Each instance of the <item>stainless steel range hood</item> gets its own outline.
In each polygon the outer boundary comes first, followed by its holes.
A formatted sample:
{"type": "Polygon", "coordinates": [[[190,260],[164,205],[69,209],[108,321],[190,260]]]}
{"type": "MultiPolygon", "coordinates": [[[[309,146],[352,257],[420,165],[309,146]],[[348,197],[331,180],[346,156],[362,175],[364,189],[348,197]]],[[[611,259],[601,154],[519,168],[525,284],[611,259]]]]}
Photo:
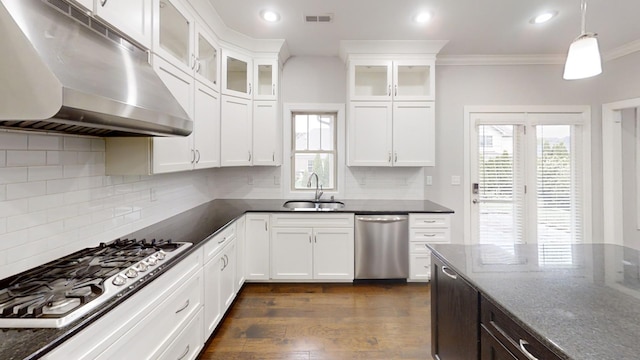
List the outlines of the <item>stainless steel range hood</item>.
{"type": "Polygon", "coordinates": [[[48,131],[101,136],[186,136],[192,132],[193,122],[148,63],[147,53],[128,42],[118,35],[62,0],[0,0],[0,128],[48,131]]]}

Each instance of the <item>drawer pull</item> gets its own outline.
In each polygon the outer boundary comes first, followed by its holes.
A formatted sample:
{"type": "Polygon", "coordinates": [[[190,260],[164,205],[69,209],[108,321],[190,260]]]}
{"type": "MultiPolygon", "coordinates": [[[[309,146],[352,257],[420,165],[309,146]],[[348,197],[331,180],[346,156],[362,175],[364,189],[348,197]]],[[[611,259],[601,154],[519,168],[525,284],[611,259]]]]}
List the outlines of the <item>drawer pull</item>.
{"type": "Polygon", "coordinates": [[[437,235],[435,234],[423,234],[423,236],[428,237],[434,237],[437,235]]]}
{"type": "Polygon", "coordinates": [[[425,220],[422,222],[427,223],[434,223],[437,221],[435,220],[425,220]]]}
{"type": "Polygon", "coordinates": [[[225,242],[226,241],[226,237],[223,237],[223,239],[219,241],[218,240],[218,244],[221,244],[225,242]]]}
{"type": "Polygon", "coordinates": [[[182,307],[176,311],[174,312],[177,314],[183,311],[187,308],[188,308],[190,301],[189,303],[189,299],[187,299],[187,300],[183,307],[182,307]]]}
{"type": "Polygon", "coordinates": [[[525,346],[530,344],[528,342],[522,339],[520,339],[519,342],[519,346],[521,350],[524,354],[529,360],[538,360],[538,358],[537,358],[527,351],[526,347],[525,346]]]}
{"type": "Polygon", "coordinates": [[[441,269],[442,272],[449,277],[455,280],[456,278],[457,280],[457,274],[448,272],[446,271],[451,269],[448,268],[450,267],[444,266],[442,266],[441,269]]]}
{"type": "Polygon", "coordinates": [[[185,350],[182,355],[177,358],[177,360],[181,360],[186,357],[189,352],[190,348],[190,344],[189,346],[188,344],[185,350]]]}

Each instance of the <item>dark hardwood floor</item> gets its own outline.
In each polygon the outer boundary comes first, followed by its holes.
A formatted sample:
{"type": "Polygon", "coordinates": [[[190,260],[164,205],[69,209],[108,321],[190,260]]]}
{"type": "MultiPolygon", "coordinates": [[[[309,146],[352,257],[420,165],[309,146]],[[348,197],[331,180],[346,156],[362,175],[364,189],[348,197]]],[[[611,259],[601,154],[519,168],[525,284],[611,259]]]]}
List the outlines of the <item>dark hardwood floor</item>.
{"type": "Polygon", "coordinates": [[[424,284],[246,284],[234,304],[201,355],[200,360],[269,359],[430,359],[430,287],[424,284]]]}

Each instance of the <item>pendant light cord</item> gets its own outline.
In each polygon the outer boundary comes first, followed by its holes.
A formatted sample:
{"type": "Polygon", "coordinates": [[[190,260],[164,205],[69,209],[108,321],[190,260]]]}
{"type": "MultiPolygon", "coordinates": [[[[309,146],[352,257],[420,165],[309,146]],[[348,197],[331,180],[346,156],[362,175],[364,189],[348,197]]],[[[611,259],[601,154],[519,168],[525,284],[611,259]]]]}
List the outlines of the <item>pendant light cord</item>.
{"type": "Polygon", "coordinates": [[[581,35],[585,35],[586,33],[586,18],[587,4],[586,0],[581,0],[581,35]]]}

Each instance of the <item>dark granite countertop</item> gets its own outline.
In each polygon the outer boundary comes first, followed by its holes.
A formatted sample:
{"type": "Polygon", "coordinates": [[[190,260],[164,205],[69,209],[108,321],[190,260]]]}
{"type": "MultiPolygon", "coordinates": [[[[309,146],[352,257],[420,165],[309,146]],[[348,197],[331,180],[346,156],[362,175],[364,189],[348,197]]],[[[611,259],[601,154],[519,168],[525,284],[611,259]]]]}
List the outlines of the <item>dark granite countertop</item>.
{"type": "MultiPolygon", "coordinates": [[[[158,238],[192,242],[194,245],[161,270],[157,271],[154,278],[160,275],[201,246],[207,240],[246,212],[294,212],[281,206],[286,201],[281,199],[265,200],[221,199],[209,202],[137,231],[121,238],[149,239],[158,238]]],[[[105,314],[126,299],[132,296],[150,281],[135,285],[133,289],[123,291],[122,296],[107,301],[104,305],[68,326],[54,329],[49,328],[33,329],[0,329],[0,359],[5,360],[39,358],[105,314]]],[[[430,201],[406,200],[342,200],[345,204],[345,208],[334,212],[365,214],[387,213],[392,214],[423,213],[453,213],[453,211],[430,201]]],[[[305,214],[313,214],[317,212],[304,211],[305,214]]]]}
{"type": "Polygon", "coordinates": [[[562,358],[571,359],[640,359],[640,266],[640,251],[616,245],[595,244],[567,245],[546,245],[529,244],[504,247],[492,245],[431,245],[434,255],[442,259],[503,310],[513,316],[516,321],[562,358]]]}

